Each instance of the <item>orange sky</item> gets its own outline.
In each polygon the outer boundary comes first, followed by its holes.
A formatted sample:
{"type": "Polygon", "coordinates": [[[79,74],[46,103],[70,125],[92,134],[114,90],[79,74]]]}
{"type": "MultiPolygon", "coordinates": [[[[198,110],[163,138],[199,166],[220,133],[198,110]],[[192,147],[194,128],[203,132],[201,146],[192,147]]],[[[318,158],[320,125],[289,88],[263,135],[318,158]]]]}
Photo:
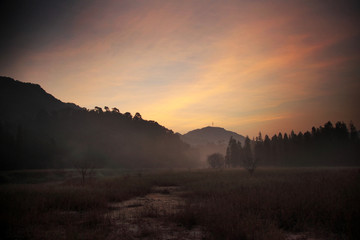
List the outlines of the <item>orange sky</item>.
{"type": "Polygon", "coordinates": [[[67,1],[37,6],[28,5],[23,8],[26,14],[13,7],[18,20],[9,24],[7,30],[8,40],[2,40],[0,48],[4,53],[0,61],[0,74],[27,82],[38,83],[48,92],[65,102],[72,102],[85,107],[103,106],[116,107],[122,112],[140,112],[144,119],[155,120],[176,132],[185,133],[191,130],[213,124],[245,135],[254,136],[260,131],[271,135],[278,132],[305,131],[323,124],[327,121],[352,121],[360,128],[359,96],[360,84],[360,58],[359,47],[360,37],[358,7],[355,1],[210,1],[199,0],[169,1],[141,1],[135,0],[115,1],[79,1],[79,5],[67,1]]]}

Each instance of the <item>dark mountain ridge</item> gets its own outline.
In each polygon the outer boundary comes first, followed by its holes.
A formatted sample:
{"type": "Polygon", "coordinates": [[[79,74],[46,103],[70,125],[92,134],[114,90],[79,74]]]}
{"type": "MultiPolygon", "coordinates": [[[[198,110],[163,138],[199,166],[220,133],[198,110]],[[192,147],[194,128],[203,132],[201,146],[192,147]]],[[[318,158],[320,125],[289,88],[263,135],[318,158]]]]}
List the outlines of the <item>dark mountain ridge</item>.
{"type": "Polygon", "coordinates": [[[0,77],[0,106],[2,110],[2,119],[10,121],[19,121],[24,118],[34,118],[38,114],[40,110],[44,110],[48,112],[56,111],[69,108],[69,109],[80,110],[80,107],[73,103],[65,103],[56,98],[48,93],[37,84],[21,82],[8,77],[0,77]]]}
{"type": "Polygon", "coordinates": [[[139,112],[133,116],[129,113],[122,113],[116,108],[111,109],[97,107],[91,110],[83,108],[71,103],[63,103],[42,89],[39,85],[17,81],[6,77],[0,77],[0,105],[3,109],[0,118],[0,169],[49,168],[72,168],[79,162],[99,167],[140,168],[165,167],[187,167],[196,166],[196,157],[192,149],[170,130],[153,121],[143,120],[139,112]]]}

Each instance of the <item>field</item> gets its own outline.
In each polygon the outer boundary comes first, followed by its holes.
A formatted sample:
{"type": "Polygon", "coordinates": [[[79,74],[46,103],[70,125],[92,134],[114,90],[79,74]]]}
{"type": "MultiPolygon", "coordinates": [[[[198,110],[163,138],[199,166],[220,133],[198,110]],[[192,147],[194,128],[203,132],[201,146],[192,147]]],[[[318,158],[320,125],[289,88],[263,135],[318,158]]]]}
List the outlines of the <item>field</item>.
{"type": "Polygon", "coordinates": [[[100,170],[83,184],[75,170],[22,171],[0,172],[1,239],[193,239],[220,239],[360,239],[360,170],[352,168],[300,168],[292,169],[258,168],[252,176],[242,169],[206,170],[187,170],[127,171],[100,170]],[[130,209],[137,209],[128,217],[130,209]]]}

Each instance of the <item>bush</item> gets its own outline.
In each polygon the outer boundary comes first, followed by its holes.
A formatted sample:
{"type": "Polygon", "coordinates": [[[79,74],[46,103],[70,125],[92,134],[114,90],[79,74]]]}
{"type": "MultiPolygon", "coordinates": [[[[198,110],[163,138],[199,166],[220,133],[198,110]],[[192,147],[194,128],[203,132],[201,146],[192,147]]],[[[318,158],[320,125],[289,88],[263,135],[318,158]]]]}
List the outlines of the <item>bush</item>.
{"type": "Polygon", "coordinates": [[[224,165],[224,156],[222,154],[218,153],[214,153],[214,154],[208,156],[207,160],[209,165],[213,168],[222,168],[224,165]]]}

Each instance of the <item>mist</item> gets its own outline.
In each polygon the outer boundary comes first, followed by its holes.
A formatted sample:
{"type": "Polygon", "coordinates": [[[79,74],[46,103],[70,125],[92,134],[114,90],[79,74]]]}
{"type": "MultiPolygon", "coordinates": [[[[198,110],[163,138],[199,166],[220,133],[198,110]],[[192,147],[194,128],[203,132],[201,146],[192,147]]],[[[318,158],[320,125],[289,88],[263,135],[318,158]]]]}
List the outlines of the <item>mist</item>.
{"type": "Polygon", "coordinates": [[[193,167],[199,166],[195,151],[187,144],[181,141],[178,135],[154,121],[143,120],[141,114],[137,113],[133,116],[128,112],[122,113],[115,107],[109,107],[89,109],[81,108],[74,104],[65,104],[48,94],[37,85],[23,83],[7,78],[2,78],[3,91],[2,97],[7,99],[3,106],[3,112],[1,124],[1,136],[2,142],[1,153],[2,157],[1,169],[30,169],[57,168],[72,168],[76,162],[86,159],[92,162],[98,168],[110,167],[123,168],[148,168],[193,167]]]}

